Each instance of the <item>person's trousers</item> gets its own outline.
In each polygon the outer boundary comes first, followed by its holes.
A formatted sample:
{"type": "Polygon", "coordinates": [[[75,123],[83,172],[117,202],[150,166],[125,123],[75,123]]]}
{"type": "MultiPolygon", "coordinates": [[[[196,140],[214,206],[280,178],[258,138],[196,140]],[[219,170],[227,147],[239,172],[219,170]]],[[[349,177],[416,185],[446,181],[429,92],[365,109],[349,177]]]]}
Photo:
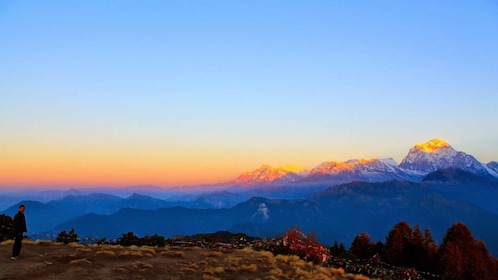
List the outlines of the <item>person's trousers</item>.
{"type": "Polygon", "coordinates": [[[16,234],[14,241],[13,249],[12,253],[12,257],[15,257],[20,256],[20,253],[22,245],[23,234],[22,233],[20,234],[16,234]]]}

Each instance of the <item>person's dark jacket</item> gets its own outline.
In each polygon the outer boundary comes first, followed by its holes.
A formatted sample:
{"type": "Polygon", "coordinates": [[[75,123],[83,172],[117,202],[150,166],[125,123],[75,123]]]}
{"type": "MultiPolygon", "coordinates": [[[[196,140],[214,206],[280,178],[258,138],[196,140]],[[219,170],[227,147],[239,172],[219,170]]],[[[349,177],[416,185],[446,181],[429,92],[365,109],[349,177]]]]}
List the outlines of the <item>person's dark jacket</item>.
{"type": "Polygon", "coordinates": [[[25,232],[27,232],[27,228],[25,218],[25,214],[19,211],[14,217],[14,222],[13,220],[14,228],[14,233],[17,234],[21,234],[25,232]]]}

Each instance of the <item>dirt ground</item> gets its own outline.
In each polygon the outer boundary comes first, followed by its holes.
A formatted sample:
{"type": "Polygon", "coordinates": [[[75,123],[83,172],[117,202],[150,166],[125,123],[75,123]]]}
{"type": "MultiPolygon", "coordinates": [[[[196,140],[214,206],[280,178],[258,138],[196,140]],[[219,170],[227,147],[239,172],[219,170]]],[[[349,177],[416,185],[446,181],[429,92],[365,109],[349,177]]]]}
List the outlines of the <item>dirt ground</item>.
{"type": "Polygon", "coordinates": [[[128,247],[104,245],[89,245],[73,244],[65,245],[48,241],[24,241],[21,253],[22,258],[17,260],[11,260],[12,241],[0,243],[0,279],[93,279],[207,279],[325,279],[354,279],[361,280],[369,278],[359,275],[345,274],[342,269],[327,268],[304,261],[294,256],[274,256],[269,252],[258,252],[246,249],[229,252],[196,247],[166,247],[162,248],[146,247],[128,247]]]}

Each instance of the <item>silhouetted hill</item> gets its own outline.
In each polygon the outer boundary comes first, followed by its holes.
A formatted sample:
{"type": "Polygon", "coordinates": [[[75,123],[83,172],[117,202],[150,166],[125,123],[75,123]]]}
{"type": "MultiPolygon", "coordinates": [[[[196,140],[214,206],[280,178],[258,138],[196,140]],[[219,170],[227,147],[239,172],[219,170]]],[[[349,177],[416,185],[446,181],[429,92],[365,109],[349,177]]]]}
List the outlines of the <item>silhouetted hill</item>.
{"type": "Polygon", "coordinates": [[[305,232],[314,232],[322,242],[331,245],[335,239],[349,245],[355,235],[364,231],[368,232],[373,240],[382,240],[396,223],[404,220],[411,224],[419,224],[422,228],[429,227],[436,239],[440,240],[447,229],[454,222],[459,221],[467,224],[477,238],[485,241],[493,254],[498,255],[498,243],[495,237],[498,233],[498,216],[470,203],[449,200],[430,186],[418,183],[390,181],[381,183],[354,182],[333,187],[318,193],[307,199],[283,200],[259,198],[253,198],[228,209],[188,209],[179,207],[150,210],[124,209],[112,215],[87,215],[59,225],[56,230],[74,228],[82,236],[104,236],[110,238],[116,238],[125,232],[132,231],[139,235],[158,233],[167,237],[177,234],[191,235],[202,232],[213,232],[219,230],[227,230],[233,232],[243,232],[249,235],[267,237],[282,234],[288,229],[297,225],[305,232]]]}
{"type": "Polygon", "coordinates": [[[117,204],[124,199],[117,196],[111,195],[110,194],[94,193],[95,194],[81,195],[69,195],[59,200],[51,201],[47,203],[49,205],[70,213],[74,216],[82,215],[87,213],[110,214],[118,210],[117,204]]]}
{"type": "Polygon", "coordinates": [[[498,197],[498,181],[488,176],[479,176],[473,173],[459,169],[449,168],[448,169],[438,170],[428,174],[422,181],[423,185],[428,187],[432,190],[436,191],[443,196],[450,200],[468,202],[494,213],[494,214],[498,214],[498,204],[496,200],[498,197]]]}
{"type": "Polygon", "coordinates": [[[24,204],[26,207],[25,214],[28,232],[39,232],[51,230],[54,226],[72,217],[70,213],[64,211],[58,208],[35,201],[22,201],[10,207],[1,213],[6,214],[12,217],[18,212],[18,208],[20,204],[24,204]]]}

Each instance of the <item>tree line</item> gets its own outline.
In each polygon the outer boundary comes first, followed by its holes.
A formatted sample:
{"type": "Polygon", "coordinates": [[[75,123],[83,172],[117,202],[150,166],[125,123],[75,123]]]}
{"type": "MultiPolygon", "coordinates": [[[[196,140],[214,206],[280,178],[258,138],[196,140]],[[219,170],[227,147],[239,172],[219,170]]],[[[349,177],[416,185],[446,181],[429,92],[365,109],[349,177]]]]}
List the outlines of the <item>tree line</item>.
{"type": "Polygon", "coordinates": [[[467,226],[461,222],[454,223],[445,233],[441,245],[437,245],[431,234],[430,230],[426,228],[422,231],[418,225],[412,227],[404,221],[395,225],[385,238],[385,244],[380,241],[372,242],[367,232],[356,235],[351,244],[350,249],[346,251],[343,244],[336,243],[330,249],[331,255],[353,259],[372,259],[384,262],[394,266],[410,268],[439,275],[444,279],[498,279],[498,259],[493,258],[482,240],[476,240],[467,226]]]}

